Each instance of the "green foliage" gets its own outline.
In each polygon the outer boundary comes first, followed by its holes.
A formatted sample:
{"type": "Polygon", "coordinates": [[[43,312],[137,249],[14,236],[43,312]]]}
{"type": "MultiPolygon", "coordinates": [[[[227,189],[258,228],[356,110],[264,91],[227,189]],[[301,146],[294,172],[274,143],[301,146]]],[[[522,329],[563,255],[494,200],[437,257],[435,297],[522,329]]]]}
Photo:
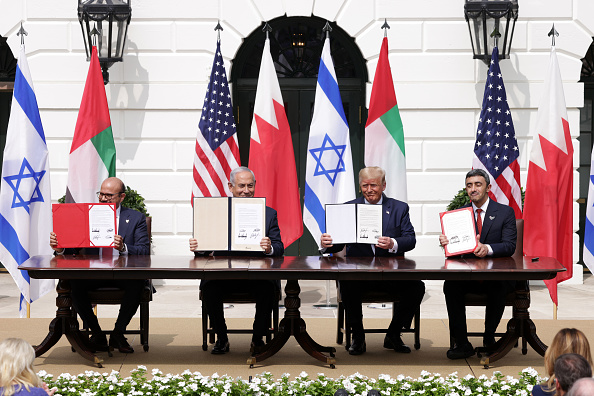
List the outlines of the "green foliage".
{"type": "Polygon", "coordinates": [[[121,377],[118,372],[112,370],[111,374],[88,371],[78,375],[62,374],[56,378],[42,371],[39,376],[50,388],[57,387],[56,395],[66,396],[93,395],[123,395],[195,396],[202,395],[225,396],[258,396],[262,395],[277,396],[331,396],[339,389],[344,389],[351,395],[365,395],[372,389],[379,390],[382,395],[391,396],[418,395],[455,395],[459,396],[492,395],[506,396],[529,395],[534,385],[544,381],[533,368],[524,369],[517,378],[509,376],[505,377],[499,372],[494,372],[490,378],[483,374],[478,378],[471,375],[461,378],[454,373],[446,377],[422,371],[420,377],[416,379],[399,375],[395,378],[382,374],[377,379],[364,376],[358,373],[347,377],[342,376],[336,379],[320,374],[311,379],[304,371],[292,381],[286,373],[278,381],[269,373],[255,375],[249,382],[240,378],[235,379],[226,375],[214,374],[210,377],[186,370],[180,374],[164,374],[158,369],[152,369],[152,378],[148,378],[147,367],[139,366],[126,378],[121,377]]]}
{"type": "MultiPolygon", "coordinates": [[[[136,190],[132,190],[128,185],[125,191],[126,196],[122,202],[122,206],[132,209],[134,209],[142,213],[149,218],[150,214],[147,212],[144,200],[145,200],[136,190]]],[[[65,195],[58,199],[58,203],[65,203],[65,195]]]]}

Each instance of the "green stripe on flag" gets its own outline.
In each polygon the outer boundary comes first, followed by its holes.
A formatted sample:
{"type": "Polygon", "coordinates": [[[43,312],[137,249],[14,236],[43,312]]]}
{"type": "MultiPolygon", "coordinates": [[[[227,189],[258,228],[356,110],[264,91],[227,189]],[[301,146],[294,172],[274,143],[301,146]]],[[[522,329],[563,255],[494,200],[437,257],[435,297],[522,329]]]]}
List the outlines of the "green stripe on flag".
{"type": "Polygon", "coordinates": [[[105,166],[108,171],[109,177],[114,177],[116,173],[116,167],[115,163],[116,159],[116,152],[111,125],[104,130],[90,139],[92,143],[96,149],[98,154],[102,160],[105,166]]]}
{"type": "Polygon", "coordinates": [[[405,150],[404,139],[403,126],[399,112],[398,105],[396,105],[379,117],[383,123],[388,131],[396,142],[400,148],[405,157],[405,150]]]}

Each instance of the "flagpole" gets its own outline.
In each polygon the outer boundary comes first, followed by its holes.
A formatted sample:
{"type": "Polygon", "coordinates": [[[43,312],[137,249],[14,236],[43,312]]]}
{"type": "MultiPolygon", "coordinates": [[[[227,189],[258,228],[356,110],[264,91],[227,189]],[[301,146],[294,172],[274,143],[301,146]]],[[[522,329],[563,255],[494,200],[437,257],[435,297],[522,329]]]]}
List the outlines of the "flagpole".
{"type": "MultiPolygon", "coordinates": [[[[559,35],[558,30],[557,32],[555,28],[553,23],[552,28],[548,34],[549,37],[551,37],[552,43],[551,42],[552,47],[555,47],[555,39],[556,35],[558,37],[559,35]]],[[[554,303],[553,308],[553,320],[557,320],[558,318],[558,305],[554,303]]]]}

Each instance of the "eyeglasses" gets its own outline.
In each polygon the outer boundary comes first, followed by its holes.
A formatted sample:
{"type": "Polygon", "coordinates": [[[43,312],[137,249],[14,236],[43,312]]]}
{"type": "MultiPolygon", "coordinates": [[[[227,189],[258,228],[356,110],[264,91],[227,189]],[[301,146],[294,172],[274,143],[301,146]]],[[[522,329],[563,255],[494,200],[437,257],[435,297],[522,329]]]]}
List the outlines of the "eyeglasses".
{"type": "Polygon", "coordinates": [[[97,192],[96,194],[99,199],[104,199],[111,200],[116,196],[118,196],[122,194],[124,192],[121,192],[113,194],[108,194],[100,192],[97,192]]]}

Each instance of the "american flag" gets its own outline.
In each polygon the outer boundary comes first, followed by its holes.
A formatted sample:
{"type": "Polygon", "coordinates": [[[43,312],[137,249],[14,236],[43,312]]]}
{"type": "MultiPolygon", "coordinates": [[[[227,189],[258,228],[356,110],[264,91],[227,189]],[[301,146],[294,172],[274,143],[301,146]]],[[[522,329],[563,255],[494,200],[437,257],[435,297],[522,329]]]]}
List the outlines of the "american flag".
{"type": "Polygon", "coordinates": [[[210,78],[205,97],[196,140],[193,172],[192,203],[194,197],[226,196],[230,195],[227,184],[231,170],[239,166],[240,161],[235,121],[232,110],[231,97],[223,59],[220,50],[220,40],[218,40],[210,78]]]}
{"type": "Polygon", "coordinates": [[[522,219],[522,201],[520,183],[520,168],[518,163],[519,151],[510,110],[507,101],[506,93],[501,72],[498,63],[498,48],[494,47],[485,87],[482,109],[480,115],[474,149],[473,168],[480,168],[488,172],[491,179],[491,190],[488,197],[500,203],[508,205],[513,208],[517,219],[522,219]]]}

